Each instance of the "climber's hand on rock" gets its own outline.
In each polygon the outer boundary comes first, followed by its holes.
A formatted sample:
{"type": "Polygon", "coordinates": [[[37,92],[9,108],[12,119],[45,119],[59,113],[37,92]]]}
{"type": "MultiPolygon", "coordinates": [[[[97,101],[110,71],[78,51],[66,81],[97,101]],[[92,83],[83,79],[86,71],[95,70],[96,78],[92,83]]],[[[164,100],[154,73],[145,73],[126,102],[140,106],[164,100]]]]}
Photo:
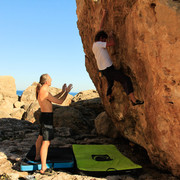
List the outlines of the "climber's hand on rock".
{"type": "Polygon", "coordinates": [[[106,15],[108,11],[106,10],[108,9],[103,9],[103,17],[106,15]]]}
{"type": "Polygon", "coordinates": [[[114,31],[111,31],[109,34],[110,37],[113,37],[114,35],[114,31]]]}

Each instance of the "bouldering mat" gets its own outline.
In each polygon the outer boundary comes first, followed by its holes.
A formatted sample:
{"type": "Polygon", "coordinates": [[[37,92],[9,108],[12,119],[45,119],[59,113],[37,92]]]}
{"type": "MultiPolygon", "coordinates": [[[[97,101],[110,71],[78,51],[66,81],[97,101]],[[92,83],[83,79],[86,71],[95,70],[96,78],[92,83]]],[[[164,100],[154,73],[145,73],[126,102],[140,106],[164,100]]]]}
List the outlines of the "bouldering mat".
{"type": "MultiPolygon", "coordinates": [[[[74,157],[73,152],[71,147],[66,148],[62,147],[63,148],[55,147],[49,147],[48,152],[47,160],[47,164],[46,164],[48,168],[55,168],[53,169],[60,168],[70,168],[74,167],[74,157]]],[[[40,170],[41,168],[41,162],[39,161],[34,161],[35,158],[36,148],[35,146],[32,146],[30,150],[27,154],[23,161],[22,160],[20,167],[22,172],[23,171],[31,171],[40,170]]]]}
{"type": "Polygon", "coordinates": [[[121,153],[119,151],[114,145],[79,145],[76,144],[72,145],[72,146],[77,166],[78,169],[83,172],[90,175],[104,175],[119,174],[134,173],[138,172],[142,168],[140,165],[136,164],[126,157],[121,153]]]}

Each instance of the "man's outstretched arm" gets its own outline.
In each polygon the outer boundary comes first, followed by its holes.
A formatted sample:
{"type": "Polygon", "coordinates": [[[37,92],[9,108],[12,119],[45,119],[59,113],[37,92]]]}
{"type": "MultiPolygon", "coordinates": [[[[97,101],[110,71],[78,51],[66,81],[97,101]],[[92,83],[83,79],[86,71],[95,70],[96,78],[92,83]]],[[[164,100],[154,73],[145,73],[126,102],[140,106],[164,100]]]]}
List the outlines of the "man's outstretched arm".
{"type": "Polygon", "coordinates": [[[56,98],[58,98],[62,96],[66,90],[67,86],[65,83],[62,88],[62,91],[54,96],[56,98]]]}
{"type": "Polygon", "coordinates": [[[60,99],[58,99],[58,98],[53,96],[49,93],[48,92],[47,99],[51,102],[59,104],[62,104],[66,98],[68,94],[71,90],[73,87],[71,83],[67,88],[66,86],[66,90],[64,94],[62,94],[64,95],[60,97],[60,99]]]}
{"type": "MultiPolygon", "coordinates": [[[[108,40],[106,46],[106,47],[115,46],[115,40],[114,35],[112,30],[111,33],[110,32],[108,40]]],[[[102,19],[100,25],[100,30],[103,30],[104,21],[106,16],[107,16],[108,11],[105,9],[103,9],[103,14],[102,19]]]]}
{"type": "Polygon", "coordinates": [[[104,20],[107,13],[107,10],[105,9],[103,9],[103,14],[100,25],[100,29],[98,30],[103,30],[104,20]]]}
{"type": "Polygon", "coordinates": [[[112,30],[109,35],[108,42],[107,40],[106,47],[115,46],[115,38],[112,30]]]}
{"type": "Polygon", "coordinates": [[[60,99],[59,100],[63,103],[66,98],[68,94],[71,90],[73,87],[72,83],[71,85],[70,83],[68,87],[67,86],[65,90],[66,92],[62,95],[64,96],[60,97],[60,99]]]}

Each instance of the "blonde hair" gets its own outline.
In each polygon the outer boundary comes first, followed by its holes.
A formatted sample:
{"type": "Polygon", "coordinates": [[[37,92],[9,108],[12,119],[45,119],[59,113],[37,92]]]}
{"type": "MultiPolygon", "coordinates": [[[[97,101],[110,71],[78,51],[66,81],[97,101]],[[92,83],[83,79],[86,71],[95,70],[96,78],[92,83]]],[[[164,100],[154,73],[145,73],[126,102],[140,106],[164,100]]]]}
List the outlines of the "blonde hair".
{"type": "Polygon", "coordinates": [[[39,83],[37,84],[36,91],[36,99],[38,99],[38,95],[39,91],[42,86],[42,85],[46,83],[49,77],[49,75],[47,74],[42,74],[40,77],[39,83]]]}

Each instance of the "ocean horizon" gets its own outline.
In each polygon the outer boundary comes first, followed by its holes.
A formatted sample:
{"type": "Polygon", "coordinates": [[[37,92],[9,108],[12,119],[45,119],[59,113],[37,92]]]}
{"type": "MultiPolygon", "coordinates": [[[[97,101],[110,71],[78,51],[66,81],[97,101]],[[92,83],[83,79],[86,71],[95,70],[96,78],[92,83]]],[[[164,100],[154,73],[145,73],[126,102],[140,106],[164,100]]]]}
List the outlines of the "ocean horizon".
{"type": "MultiPolygon", "coordinates": [[[[25,90],[17,90],[16,93],[18,96],[21,96],[24,91],[25,90]]],[[[69,94],[73,96],[74,96],[78,93],[76,92],[70,92],[69,94]]]]}

